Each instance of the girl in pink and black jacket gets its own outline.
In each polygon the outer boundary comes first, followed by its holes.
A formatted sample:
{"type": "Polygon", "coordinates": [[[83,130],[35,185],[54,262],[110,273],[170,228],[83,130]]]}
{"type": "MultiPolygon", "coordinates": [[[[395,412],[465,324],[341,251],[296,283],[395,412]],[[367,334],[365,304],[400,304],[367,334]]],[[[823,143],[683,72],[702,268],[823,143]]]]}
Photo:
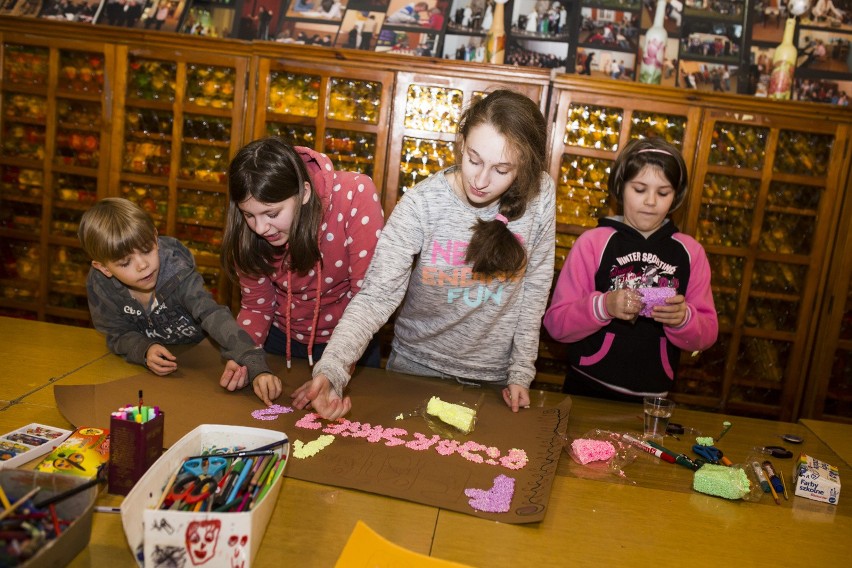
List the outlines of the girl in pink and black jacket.
{"type": "Polygon", "coordinates": [[[717,340],[718,322],[710,286],[711,274],[705,251],[695,239],[680,232],[667,215],[683,203],[688,185],[685,164],[678,150],[661,139],[632,140],[616,160],[610,174],[609,191],[623,207],[623,215],[601,219],[597,228],[584,233],[577,239],[560,273],[543,325],[554,339],[567,343],[569,368],[563,388],[566,393],[637,402],[645,395],[666,396],[675,379],[681,349],[692,352],[708,349],[717,340]]]}

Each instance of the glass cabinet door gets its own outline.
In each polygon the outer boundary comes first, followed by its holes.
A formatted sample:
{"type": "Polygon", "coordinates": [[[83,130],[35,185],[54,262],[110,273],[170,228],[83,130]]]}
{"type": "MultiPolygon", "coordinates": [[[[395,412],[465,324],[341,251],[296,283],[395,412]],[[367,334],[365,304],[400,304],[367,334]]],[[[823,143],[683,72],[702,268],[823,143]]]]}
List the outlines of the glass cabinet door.
{"type": "Polygon", "coordinates": [[[726,409],[785,419],[792,417],[798,389],[802,383],[810,325],[824,253],[823,244],[830,228],[831,209],[838,198],[837,173],[829,168],[836,145],[835,124],[814,125],[776,118],[708,111],[695,180],[701,187],[700,199],[690,204],[690,217],[698,224],[696,237],[706,250],[711,264],[713,293],[720,324],[719,341],[694,364],[686,367],[675,389],[687,399],[702,400],[726,409]]]}
{"type": "Polygon", "coordinates": [[[86,325],[89,318],[85,286],[90,261],[78,246],[77,229],[82,213],[105,192],[108,175],[110,136],[105,92],[113,55],[112,48],[99,43],[64,41],[44,41],[7,34],[3,38],[2,114],[0,118],[0,231],[3,262],[0,272],[0,313],[66,323],[86,325]]]}
{"type": "Polygon", "coordinates": [[[259,62],[259,90],[254,123],[254,139],[270,136],[278,136],[293,145],[308,147],[326,154],[331,160],[336,170],[365,173],[372,178],[379,192],[383,189],[388,129],[393,81],[393,73],[379,70],[346,69],[334,66],[262,58],[259,62]]]}
{"type": "Polygon", "coordinates": [[[161,234],[175,236],[191,250],[208,287],[221,301],[226,302],[229,288],[220,283],[219,256],[228,204],[226,177],[230,159],[241,146],[248,67],[248,57],[217,55],[130,47],[120,48],[119,59],[122,63],[115,109],[115,159],[114,176],[119,195],[137,203],[153,217],[161,234]]]}
{"type": "Polygon", "coordinates": [[[397,76],[392,133],[389,150],[388,179],[384,202],[385,215],[389,215],[394,206],[407,190],[434,173],[454,164],[455,139],[458,125],[463,109],[496,88],[508,88],[526,95],[543,108],[545,100],[546,86],[535,83],[513,83],[510,77],[474,78],[434,74],[399,72],[397,76]]]}

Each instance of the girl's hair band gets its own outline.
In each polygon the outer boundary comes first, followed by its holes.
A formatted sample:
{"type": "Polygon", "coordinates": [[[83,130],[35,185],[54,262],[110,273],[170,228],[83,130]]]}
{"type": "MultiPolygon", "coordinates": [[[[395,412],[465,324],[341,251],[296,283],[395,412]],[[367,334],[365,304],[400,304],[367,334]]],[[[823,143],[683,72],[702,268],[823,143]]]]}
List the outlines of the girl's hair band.
{"type": "Polygon", "coordinates": [[[638,154],[651,152],[654,153],[659,153],[667,155],[675,159],[679,169],[679,175],[678,184],[679,186],[683,179],[683,171],[680,162],[671,152],[664,149],[656,148],[646,148],[640,150],[636,152],[638,154]]]}
{"type": "Polygon", "coordinates": [[[508,219],[502,214],[498,213],[495,217],[494,219],[506,225],[508,224],[508,219]]]}

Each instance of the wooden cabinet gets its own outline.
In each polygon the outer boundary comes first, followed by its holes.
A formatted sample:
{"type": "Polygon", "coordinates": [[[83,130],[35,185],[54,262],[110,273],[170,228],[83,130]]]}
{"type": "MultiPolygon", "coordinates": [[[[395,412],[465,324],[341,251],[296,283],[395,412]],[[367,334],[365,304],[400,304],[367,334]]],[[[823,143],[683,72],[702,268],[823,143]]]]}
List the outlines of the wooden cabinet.
{"type": "MultiPolygon", "coordinates": [[[[682,403],[734,413],[765,416],[788,420],[796,416],[818,321],[813,315],[822,295],[829,244],[838,232],[839,204],[850,163],[848,141],[852,116],[813,105],[782,105],[725,96],[699,96],[669,89],[640,90],[633,86],[608,85],[606,95],[592,83],[566,77],[554,83],[554,129],[552,139],[551,173],[558,182],[557,218],[559,230],[558,260],[563,259],[575,236],[615,209],[607,196],[607,172],[620,147],[630,138],[661,135],[680,146],[690,171],[689,198],[674,218],[681,230],[695,236],[707,251],[713,273],[712,285],[720,324],[719,341],[699,357],[684,357],[674,396],[682,403]]],[[[549,354],[558,358],[561,347],[545,340],[539,367],[547,368],[549,354]]]]}
{"type": "Polygon", "coordinates": [[[801,416],[819,419],[852,423],[852,178],[846,184],[846,195],[840,217],[841,223],[829,265],[826,293],[818,314],[818,323],[804,400],[801,416]]]}
{"type": "Polygon", "coordinates": [[[333,162],[335,169],[365,173],[371,177],[380,192],[383,186],[394,77],[393,71],[358,67],[355,63],[349,67],[324,60],[311,59],[310,52],[300,55],[297,50],[292,56],[276,57],[262,55],[257,58],[257,79],[258,91],[255,101],[251,140],[269,136],[280,136],[292,144],[309,147],[325,153],[333,162]]]}
{"type": "Polygon", "coordinates": [[[546,112],[549,76],[543,73],[523,72],[508,74],[502,69],[490,69],[473,72],[470,65],[449,63],[445,65],[419,68],[397,72],[396,77],[393,119],[388,156],[388,170],[384,201],[386,217],[407,189],[455,162],[454,150],[457,127],[463,109],[493,89],[506,88],[521,92],[540,104],[542,112],[546,112]]]}
{"type": "Polygon", "coordinates": [[[116,76],[113,112],[115,116],[110,181],[111,193],[134,201],[151,214],[161,233],[177,237],[192,251],[207,286],[215,295],[222,289],[220,297],[227,298],[229,286],[220,268],[219,254],[228,204],[226,175],[230,159],[242,145],[250,55],[212,53],[198,50],[183,49],[179,50],[131,44],[116,46],[116,76]]]}
{"type": "Polygon", "coordinates": [[[0,119],[0,213],[0,313],[63,323],[85,323],[88,319],[85,283],[89,263],[79,247],[76,234],[80,216],[89,205],[105,195],[110,164],[111,127],[108,85],[114,65],[113,45],[96,41],[39,38],[26,34],[2,32],[0,36],[0,58],[2,62],[2,115],[0,119]]]}

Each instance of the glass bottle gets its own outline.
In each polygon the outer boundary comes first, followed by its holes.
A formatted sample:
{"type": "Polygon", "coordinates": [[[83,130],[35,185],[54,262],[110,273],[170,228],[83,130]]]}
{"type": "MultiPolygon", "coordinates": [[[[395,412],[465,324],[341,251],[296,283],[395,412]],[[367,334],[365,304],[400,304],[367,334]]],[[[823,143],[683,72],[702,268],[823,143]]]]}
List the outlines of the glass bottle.
{"type": "Polygon", "coordinates": [[[653,26],[646,31],[645,42],[639,73],[639,82],[649,84],[661,84],[662,72],[668,35],[664,26],[664,22],[667,0],[657,0],[653,26]]]}
{"type": "Polygon", "coordinates": [[[789,100],[791,96],[792,83],[794,70],[797,62],[797,50],[793,43],[793,38],[796,26],[796,18],[788,18],[786,24],[783,40],[774,51],[773,65],[767,97],[782,100],[789,100]]]}
{"type": "Polygon", "coordinates": [[[486,37],[486,55],[485,59],[487,63],[498,64],[503,64],[505,56],[505,38],[506,40],[504,25],[504,4],[509,0],[495,0],[492,23],[486,37]]]}

